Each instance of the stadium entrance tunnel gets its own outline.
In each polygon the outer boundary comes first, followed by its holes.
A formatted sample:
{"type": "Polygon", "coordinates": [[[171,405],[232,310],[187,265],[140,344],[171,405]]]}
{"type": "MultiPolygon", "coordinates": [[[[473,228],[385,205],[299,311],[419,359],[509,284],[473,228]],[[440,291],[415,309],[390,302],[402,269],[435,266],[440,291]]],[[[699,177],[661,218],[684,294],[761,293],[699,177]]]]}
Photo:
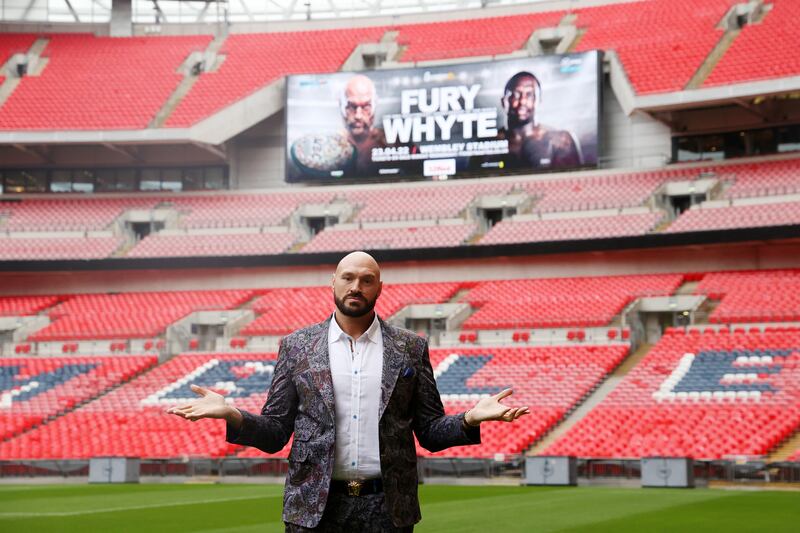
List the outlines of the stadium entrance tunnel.
{"type": "Polygon", "coordinates": [[[405,307],[389,319],[390,323],[418,333],[427,337],[434,343],[438,343],[440,334],[458,329],[471,313],[470,305],[463,303],[446,303],[444,304],[426,304],[410,305],[405,307]]]}
{"type": "Polygon", "coordinates": [[[639,299],[629,306],[627,310],[623,312],[623,325],[630,327],[635,344],[642,342],[649,344],[656,344],[663,334],[667,327],[684,327],[694,323],[706,299],[706,296],[690,295],[678,295],[676,296],[648,297],[639,299]]]}
{"type": "Polygon", "coordinates": [[[342,202],[335,202],[328,204],[306,204],[301,206],[297,209],[292,217],[292,226],[298,229],[304,238],[302,240],[306,241],[310,240],[319,233],[329,227],[348,221],[352,216],[354,212],[354,207],[348,203],[342,202]]]}
{"type": "Polygon", "coordinates": [[[682,181],[666,183],[655,195],[657,206],[667,211],[673,220],[692,207],[706,201],[711,200],[721,194],[722,184],[713,176],[701,176],[697,179],[692,181],[682,181]]]}
{"type": "Polygon", "coordinates": [[[247,309],[238,309],[223,311],[199,311],[193,313],[173,324],[167,329],[167,339],[171,353],[179,353],[186,350],[195,351],[206,351],[225,350],[231,338],[238,334],[241,328],[255,318],[254,311],[247,309]]]}
{"type": "Polygon", "coordinates": [[[487,195],[479,197],[475,203],[473,216],[478,221],[482,231],[487,231],[500,222],[505,219],[509,219],[519,213],[526,211],[530,208],[531,199],[527,194],[521,193],[514,193],[503,195],[487,195]]]}

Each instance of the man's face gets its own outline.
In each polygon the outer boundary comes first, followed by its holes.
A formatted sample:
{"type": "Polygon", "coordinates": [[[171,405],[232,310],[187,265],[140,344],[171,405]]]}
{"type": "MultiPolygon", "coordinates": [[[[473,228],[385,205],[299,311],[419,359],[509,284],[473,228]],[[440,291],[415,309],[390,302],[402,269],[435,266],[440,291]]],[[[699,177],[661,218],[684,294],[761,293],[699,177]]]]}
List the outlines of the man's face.
{"type": "Polygon", "coordinates": [[[361,317],[372,311],[381,292],[382,285],[378,272],[369,265],[349,264],[341,266],[334,275],[333,284],[334,301],[337,308],[342,314],[352,317],[361,317]]]}
{"type": "Polygon", "coordinates": [[[355,139],[360,140],[368,135],[372,127],[374,119],[374,112],[372,99],[373,95],[372,84],[366,77],[358,77],[349,83],[345,92],[346,100],[344,112],[344,119],[346,127],[350,134],[355,139]]]}
{"type": "Polygon", "coordinates": [[[533,121],[536,103],[535,98],[536,95],[535,82],[532,78],[525,77],[518,81],[508,97],[508,120],[511,127],[519,126],[527,124],[533,121]]]}

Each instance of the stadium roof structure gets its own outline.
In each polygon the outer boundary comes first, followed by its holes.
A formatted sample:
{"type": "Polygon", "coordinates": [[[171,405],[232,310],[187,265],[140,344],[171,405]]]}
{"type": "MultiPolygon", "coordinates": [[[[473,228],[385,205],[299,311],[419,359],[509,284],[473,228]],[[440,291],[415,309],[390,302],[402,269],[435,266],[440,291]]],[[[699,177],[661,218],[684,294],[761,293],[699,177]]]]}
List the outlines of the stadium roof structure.
{"type": "MultiPolygon", "coordinates": [[[[540,3],[545,0],[339,0],[126,0],[132,4],[133,23],[204,23],[227,22],[266,22],[273,21],[342,19],[373,16],[384,16],[470,10],[478,10],[489,5],[494,6],[540,3]]],[[[60,22],[101,23],[110,21],[113,0],[3,0],[0,4],[0,21],[12,22],[60,22]]]]}

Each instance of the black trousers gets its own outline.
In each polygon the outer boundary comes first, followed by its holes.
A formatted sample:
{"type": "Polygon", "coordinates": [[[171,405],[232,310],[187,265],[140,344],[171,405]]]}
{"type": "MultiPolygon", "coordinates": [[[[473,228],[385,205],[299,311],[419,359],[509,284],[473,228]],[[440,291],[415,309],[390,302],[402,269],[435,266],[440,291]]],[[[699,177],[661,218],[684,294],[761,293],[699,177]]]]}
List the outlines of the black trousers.
{"type": "Polygon", "coordinates": [[[307,528],[286,522],[285,532],[290,533],[317,532],[332,533],[409,533],[413,532],[414,526],[399,528],[394,526],[388,513],[383,492],[379,493],[355,497],[339,491],[331,491],[321,521],[316,528],[307,528]]]}

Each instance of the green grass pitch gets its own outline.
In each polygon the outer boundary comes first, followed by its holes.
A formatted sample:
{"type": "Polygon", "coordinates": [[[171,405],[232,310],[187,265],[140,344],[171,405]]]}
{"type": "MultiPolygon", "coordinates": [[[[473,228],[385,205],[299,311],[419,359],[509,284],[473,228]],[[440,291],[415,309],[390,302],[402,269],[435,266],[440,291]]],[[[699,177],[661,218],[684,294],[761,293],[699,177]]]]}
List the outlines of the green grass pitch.
{"type": "MultiPolygon", "coordinates": [[[[426,486],[421,487],[423,520],[414,531],[424,532],[488,532],[495,533],[573,531],[644,532],[666,531],[779,532],[800,532],[800,491],[748,491],[659,489],[506,487],[502,486],[426,486]]],[[[94,531],[242,533],[284,531],[280,519],[282,486],[272,485],[116,485],[0,486],[0,531],[32,533],[56,531],[89,533],[94,531]]]]}

